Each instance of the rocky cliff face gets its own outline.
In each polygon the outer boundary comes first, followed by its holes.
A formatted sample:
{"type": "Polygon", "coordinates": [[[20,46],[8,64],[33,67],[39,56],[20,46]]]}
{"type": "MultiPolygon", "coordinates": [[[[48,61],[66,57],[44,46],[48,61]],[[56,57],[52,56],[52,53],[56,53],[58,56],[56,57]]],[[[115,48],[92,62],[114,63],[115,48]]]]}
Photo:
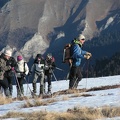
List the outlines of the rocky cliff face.
{"type": "Polygon", "coordinates": [[[106,30],[110,29],[113,31],[116,25],[118,30],[119,26],[119,15],[120,4],[120,0],[106,0],[108,1],[102,0],[6,0],[3,2],[0,0],[0,47],[1,49],[8,45],[15,48],[13,49],[19,52],[21,52],[26,59],[29,60],[29,58],[33,56],[33,57],[39,52],[43,54],[49,51],[54,53],[54,55],[58,55],[58,53],[61,57],[63,47],[65,43],[69,42],[80,33],[83,33],[86,37],[86,39],[91,39],[95,36],[106,30]]]}

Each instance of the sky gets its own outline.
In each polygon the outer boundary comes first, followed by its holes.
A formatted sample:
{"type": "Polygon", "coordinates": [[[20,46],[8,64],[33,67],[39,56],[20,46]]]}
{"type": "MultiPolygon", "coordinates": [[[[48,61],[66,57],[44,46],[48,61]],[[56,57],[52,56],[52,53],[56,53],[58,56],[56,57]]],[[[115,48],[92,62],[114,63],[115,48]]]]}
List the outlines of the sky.
{"type": "MultiPolygon", "coordinates": [[[[2,116],[11,111],[14,112],[31,112],[43,110],[44,111],[53,111],[64,112],[71,108],[71,109],[77,106],[86,107],[92,107],[96,108],[104,106],[120,106],[120,88],[117,88],[113,89],[109,89],[105,90],[93,91],[81,93],[82,94],[89,94],[92,96],[86,97],[83,96],[79,97],[72,97],[67,100],[64,100],[62,99],[68,96],[73,96],[73,94],[68,94],[56,96],[54,99],[56,99],[57,101],[45,106],[41,106],[26,108],[21,108],[21,106],[26,102],[24,101],[15,101],[9,104],[1,105],[0,106],[0,116],[2,116]]],[[[86,88],[87,89],[95,87],[97,87],[109,85],[120,85],[120,75],[116,75],[118,76],[101,77],[95,78],[84,78],[79,82],[78,89],[86,88]]],[[[68,89],[69,81],[70,80],[60,80],[58,81],[53,81],[52,84],[52,91],[53,93],[59,91],[68,89]]],[[[24,90],[25,96],[31,96],[29,88],[28,89],[27,84],[24,84],[24,90]]],[[[13,98],[16,97],[17,93],[16,92],[16,87],[14,84],[13,89],[13,98]]],[[[39,83],[37,83],[37,94],[39,94],[39,83]]],[[[32,90],[32,84],[28,84],[31,90],[32,90]]],[[[15,120],[10,118],[5,120],[15,120]]],[[[120,120],[120,118],[116,118],[115,120],[120,120]]],[[[47,98],[49,99],[53,99],[54,98],[47,98]]],[[[43,101],[46,100],[48,99],[43,99],[43,101]]],[[[47,85],[46,83],[46,87],[47,89],[47,85]]],[[[111,118],[107,119],[110,120],[110,119],[111,118]]]]}

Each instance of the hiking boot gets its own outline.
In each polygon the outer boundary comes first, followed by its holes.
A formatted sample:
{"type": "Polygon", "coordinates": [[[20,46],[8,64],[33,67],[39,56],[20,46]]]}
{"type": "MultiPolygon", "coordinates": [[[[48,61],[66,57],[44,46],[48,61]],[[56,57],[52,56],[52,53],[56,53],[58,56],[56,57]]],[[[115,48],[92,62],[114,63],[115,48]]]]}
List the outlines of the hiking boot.
{"type": "Polygon", "coordinates": [[[53,93],[50,91],[48,91],[47,94],[50,95],[53,93]]]}

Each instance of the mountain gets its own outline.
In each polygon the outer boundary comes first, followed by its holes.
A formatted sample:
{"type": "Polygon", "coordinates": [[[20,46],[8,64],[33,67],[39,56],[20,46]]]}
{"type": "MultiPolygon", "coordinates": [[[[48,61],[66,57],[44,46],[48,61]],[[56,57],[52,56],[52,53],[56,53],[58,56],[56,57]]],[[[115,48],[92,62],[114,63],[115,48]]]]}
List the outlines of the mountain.
{"type": "Polygon", "coordinates": [[[81,33],[85,35],[87,40],[85,48],[90,51],[93,55],[95,59],[104,55],[111,55],[116,52],[120,50],[119,43],[119,37],[114,40],[116,31],[119,32],[120,22],[120,0],[111,0],[107,1],[103,0],[58,0],[30,0],[0,0],[0,47],[1,51],[4,47],[8,46],[12,47],[14,51],[14,55],[21,53],[27,61],[35,57],[37,53],[45,54],[48,52],[52,52],[56,59],[57,64],[62,65],[62,54],[64,45],[69,42],[75,37],[76,37],[81,33]],[[113,38],[111,43],[109,43],[109,39],[104,45],[99,44],[104,40],[98,40],[98,38],[108,37],[108,35],[113,38]],[[97,47],[92,44],[92,41],[96,43],[97,47]]]}

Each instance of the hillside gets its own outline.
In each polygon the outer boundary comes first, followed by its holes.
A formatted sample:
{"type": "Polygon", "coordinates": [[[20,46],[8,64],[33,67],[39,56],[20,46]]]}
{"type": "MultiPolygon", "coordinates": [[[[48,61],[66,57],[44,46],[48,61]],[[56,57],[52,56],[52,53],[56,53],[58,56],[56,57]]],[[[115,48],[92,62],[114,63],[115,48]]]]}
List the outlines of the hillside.
{"type": "Polygon", "coordinates": [[[93,53],[93,57],[92,61],[94,61],[102,56],[110,56],[116,52],[120,51],[119,41],[120,37],[116,37],[116,31],[119,35],[120,19],[120,0],[106,0],[108,1],[102,0],[63,0],[24,0],[0,0],[0,50],[7,46],[13,47],[14,55],[15,57],[19,53],[21,53],[27,61],[31,60],[35,57],[37,53],[41,53],[45,55],[48,52],[52,52],[56,59],[56,63],[64,68],[66,68],[66,66],[62,64],[62,54],[64,45],[72,40],[73,38],[78,36],[78,34],[82,33],[86,36],[86,40],[90,40],[85,45],[85,49],[93,53]],[[109,38],[106,40],[107,36],[109,38]],[[110,41],[112,37],[112,42],[110,41]],[[95,42],[97,46],[94,45],[95,42]],[[94,41],[92,44],[91,41],[94,41]],[[103,38],[105,39],[98,39],[103,38]]]}

